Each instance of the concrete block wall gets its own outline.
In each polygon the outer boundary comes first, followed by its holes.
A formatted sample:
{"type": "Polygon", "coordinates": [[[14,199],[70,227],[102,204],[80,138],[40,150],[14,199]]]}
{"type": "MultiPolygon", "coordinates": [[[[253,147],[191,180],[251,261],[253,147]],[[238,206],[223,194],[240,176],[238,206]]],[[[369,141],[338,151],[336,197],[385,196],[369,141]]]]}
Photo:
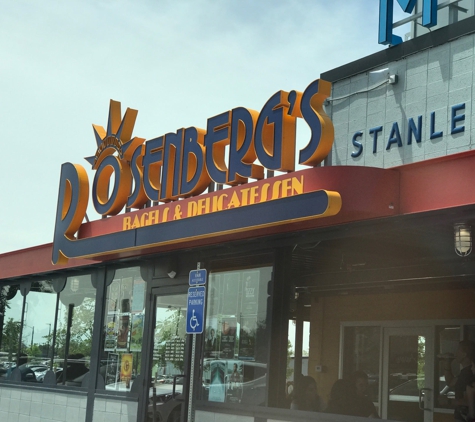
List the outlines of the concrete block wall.
{"type": "Polygon", "coordinates": [[[472,105],[475,95],[474,87],[475,77],[473,69],[475,62],[474,55],[475,35],[472,34],[442,45],[419,52],[396,62],[392,62],[373,70],[333,83],[332,100],[326,109],[333,122],[335,129],[335,140],[332,151],[332,165],[360,165],[387,168],[469,150],[475,147],[474,137],[475,133],[475,109],[472,105]],[[416,123],[419,115],[422,116],[422,135],[420,144],[414,140],[408,146],[408,119],[413,118],[416,123]],[[451,134],[452,107],[459,104],[465,104],[465,110],[457,112],[457,115],[464,114],[466,120],[458,122],[457,126],[465,126],[464,132],[451,134]],[[403,145],[392,144],[387,151],[388,140],[395,121],[397,122],[403,145]],[[358,130],[364,134],[359,139],[363,146],[361,156],[354,158],[350,154],[358,149],[352,144],[352,137],[358,130]],[[443,131],[443,136],[430,140],[430,114],[435,113],[435,132],[443,131]],[[373,152],[373,138],[368,130],[382,125],[382,130],[378,135],[376,152],[373,152]],[[398,83],[394,85],[385,84],[378,86],[384,80],[387,73],[398,75],[398,83]],[[374,71],[389,69],[380,73],[374,71]]]}
{"type": "Polygon", "coordinates": [[[107,399],[100,398],[96,398],[94,402],[93,422],[136,422],[137,420],[138,403],[107,399]]]}
{"type": "MultiPolygon", "coordinates": [[[[78,393],[63,392],[59,390],[25,389],[0,386],[0,422],[86,422],[87,395],[78,393]]],[[[93,422],[137,422],[138,402],[99,398],[94,399],[93,422]]]]}
{"type": "Polygon", "coordinates": [[[225,414],[196,410],[195,413],[195,422],[254,422],[254,417],[238,415],[225,414]]]}
{"type": "Polygon", "coordinates": [[[57,392],[37,390],[4,387],[0,387],[0,421],[5,422],[55,422],[59,421],[76,422],[85,422],[87,397],[83,396],[69,393],[63,394],[57,392]]]}

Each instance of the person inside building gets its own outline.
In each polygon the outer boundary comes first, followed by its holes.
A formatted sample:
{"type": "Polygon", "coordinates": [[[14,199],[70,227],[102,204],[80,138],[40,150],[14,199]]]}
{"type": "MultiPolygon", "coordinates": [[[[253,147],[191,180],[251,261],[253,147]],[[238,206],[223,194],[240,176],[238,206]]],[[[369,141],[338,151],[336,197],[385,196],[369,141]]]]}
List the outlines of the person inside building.
{"type": "Polygon", "coordinates": [[[456,377],[453,373],[453,356],[448,355],[444,356],[445,361],[444,366],[444,374],[446,382],[449,387],[453,388],[455,396],[454,405],[454,417],[455,421],[466,422],[468,411],[468,403],[466,395],[467,387],[472,385],[472,383],[475,379],[471,367],[471,357],[475,350],[475,343],[465,340],[460,342],[455,355],[455,363],[459,365],[461,369],[459,374],[456,377]]]}
{"type": "Polygon", "coordinates": [[[354,384],[356,389],[355,412],[355,416],[370,417],[375,418],[379,418],[379,415],[372,401],[368,396],[368,390],[369,386],[368,375],[363,371],[357,371],[352,374],[351,380],[354,384]]]}
{"type": "Polygon", "coordinates": [[[356,399],[357,392],[355,384],[349,379],[338,379],[332,387],[330,394],[330,399],[326,409],[326,413],[354,416],[357,410],[356,399]]]}
{"type": "Polygon", "coordinates": [[[315,380],[310,376],[304,376],[302,375],[296,379],[296,381],[293,392],[293,398],[291,403],[290,408],[294,410],[313,411],[315,412],[322,411],[322,405],[321,400],[317,393],[317,385],[315,380]]]}
{"type": "Polygon", "coordinates": [[[28,358],[27,354],[20,352],[18,360],[18,367],[12,367],[8,370],[6,375],[7,379],[10,379],[14,381],[18,381],[20,380],[26,382],[37,382],[35,374],[31,368],[27,366],[28,358]],[[20,375],[19,377],[17,371],[18,371],[20,375]]]}
{"type": "MultiPolygon", "coordinates": [[[[82,381],[83,377],[89,370],[85,364],[84,355],[80,353],[76,354],[70,354],[68,357],[68,361],[66,375],[66,385],[81,386],[82,381]]],[[[62,383],[64,378],[64,372],[59,375],[58,383],[62,383]]]]}

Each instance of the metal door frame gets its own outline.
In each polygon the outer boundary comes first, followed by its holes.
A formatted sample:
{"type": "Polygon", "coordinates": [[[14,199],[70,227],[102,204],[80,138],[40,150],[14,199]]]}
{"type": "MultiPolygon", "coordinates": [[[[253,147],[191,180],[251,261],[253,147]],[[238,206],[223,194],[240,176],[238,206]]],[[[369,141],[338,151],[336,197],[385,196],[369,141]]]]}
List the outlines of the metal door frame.
{"type": "Polygon", "coordinates": [[[430,400],[424,400],[424,422],[433,422],[434,406],[434,350],[435,326],[400,326],[396,327],[383,327],[382,361],[381,396],[381,408],[380,412],[383,419],[387,419],[387,414],[389,398],[389,390],[388,386],[389,376],[389,337],[397,335],[424,335],[426,338],[425,363],[425,388],[431,391],[430,400]]]}
{"type": "MultiPolygon", "coordinates": [[[[149,389],[151,384],[151,373],[153,358],[154,335],[153,334],[155,326],[156,314],[156,297],[161,296],[182,295],[187,295],[188,285],[184,284],[169,286],[171,285],[161,286],[149,281],[150,288],[148,288],[144,328],[144,339],[142,360],[143,364],[143,371],[144,376],[143,383],[143,399],[139,405],[139,419],[145,422],[147,421],[147,417],[149,389]]],[[[185,400],[182,406],[181,421],[186,421],[186,417],[188,398],[188,378],[183,385],[183,394],[185,400]]],[[[190,349],[188,336],[187,335],[185,346],[185,375],[189,374],[190,349]]]]}

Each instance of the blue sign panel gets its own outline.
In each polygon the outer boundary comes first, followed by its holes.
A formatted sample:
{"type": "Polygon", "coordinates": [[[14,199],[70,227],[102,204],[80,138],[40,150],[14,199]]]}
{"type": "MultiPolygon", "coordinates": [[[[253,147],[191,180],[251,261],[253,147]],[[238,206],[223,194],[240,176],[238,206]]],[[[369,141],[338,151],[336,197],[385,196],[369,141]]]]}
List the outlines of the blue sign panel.
{"type": "Polygon", "coordinates": [[[194,270],[190,271],[189,278],[189,285],[191,286],[204,285],[206,284],[207,274],[207,270],[205,269],[200,269],[198,270],[194,270]]]}
{"type": "Polygon", "coordinates": [[[188,290],[187,304],[186,323],[186,334],[199,334],[203,333],[204,323],[204,311],[205,307],[206,287],[204,286],[200,286],[196,287],[190,287],[188,290]]]}
{"type": "MultiPolygon", "coordinates": [[[[396,45],[402,43],[402,38],[393,34],[393,16],[394,0],[380,0],[379,27],[379,44],[396,45]]],[[[429,28],[435,26],[437,23],[437,0],[423,0],[422,7],[422,26],[429,28]]],[[[397,2],[403,11],[407,13],[412,13],[416,5],[416,0],[397,0],[397,2]]]]}

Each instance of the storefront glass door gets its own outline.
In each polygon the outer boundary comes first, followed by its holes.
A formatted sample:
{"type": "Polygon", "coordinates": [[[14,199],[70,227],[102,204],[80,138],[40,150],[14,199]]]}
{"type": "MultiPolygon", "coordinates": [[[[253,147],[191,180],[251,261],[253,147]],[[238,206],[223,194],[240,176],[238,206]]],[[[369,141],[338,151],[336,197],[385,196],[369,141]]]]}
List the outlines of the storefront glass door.
{"type": "Polygon", "coordinates": [[[433,330],[429,327],[403,327],[399,328],[384,328],[383,361],[382,415],[383,419],[397,420],[409,422],[432,422],[434,402],[433,381],[433,330]]]}
{"type": "Polygon", "coordinates": [[[148,421],[166,421],[179,422],[184,406],[183,386],[187,379],[184,377],[185,361],[186,325],[186,304],[187,296],[186,292],[164,294],[163,290],[157,289],[154,295],[155,309],[155,325],[153,331],[153,346],[151,372],[151,380],[150,399],[148,411],[148,421]]]}

